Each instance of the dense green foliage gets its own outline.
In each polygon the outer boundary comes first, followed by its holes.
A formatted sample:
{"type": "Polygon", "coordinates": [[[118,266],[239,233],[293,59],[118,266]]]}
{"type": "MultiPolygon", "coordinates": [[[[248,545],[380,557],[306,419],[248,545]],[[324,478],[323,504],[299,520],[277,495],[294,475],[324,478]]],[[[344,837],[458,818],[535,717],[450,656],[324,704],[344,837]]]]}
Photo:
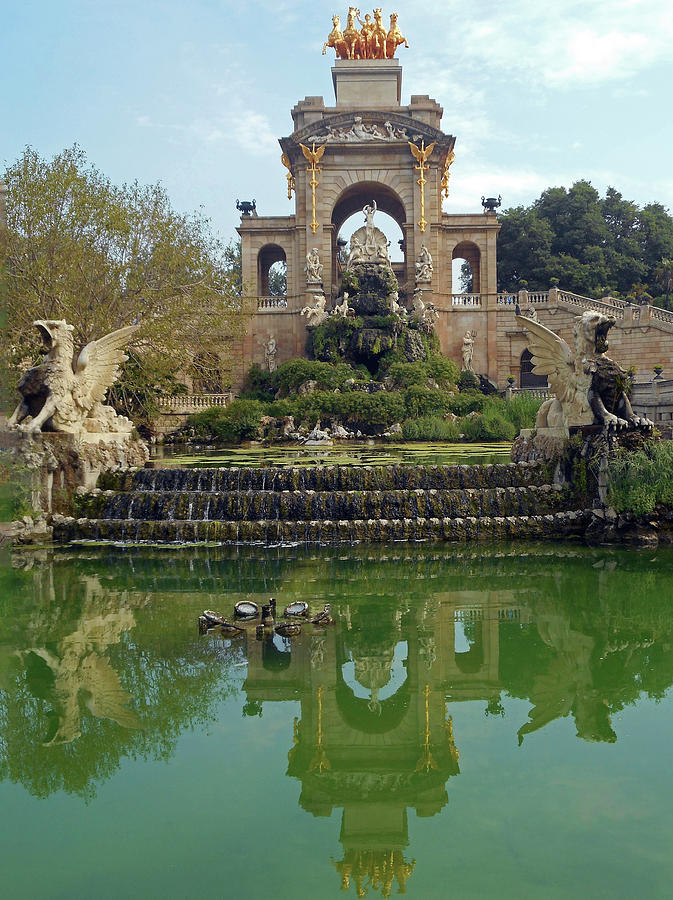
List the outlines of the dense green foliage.
{"type": "Polygon", "coordinates": [[[87,161],[84,152],[76,145],[45,161],[31,147],[1,176],[7,185],[7,229],[0,229],[0,256],[7,261],[1,286],[12,365],[11,382],[18,382],[18,370],[26,360],[36,360],[40,348],[32,322],[37,319],[65,319],[74,326],[74,340],[77,348],[131,322],[140,325],[134,340],[137,354],[120,379],[129,383],[114,396],[120,411],[139,419],[149,417],[143,404],[164,379],[181,371],[220,377],[230,371],[231,340],[244,331],[247,305],[241,297],[239,247],[225,247],[212,233],[209,221],[199,213],[184,215],[175,211],[162,185],[145,186],[135,183],[117,186],[87,161]]]}
{"type": "Polygon", "coordinates": [[[673,510],[673,443],[669,441],[646,442],[641,449],[635,452],[621,451],[609,464],[609,487],[608,502],[619,512],[630,511],[637,514],[649,514],[653,512],[658,503],[673,510]]]}
{"type": "Polygon", "coordinates": [[[486,396],[478,390],[457,391],[453,382],[458,370],[451,361],[434,357],[424,363],[394,363],[389,370],[393,390],[386,390],[343,362],[335,365],[302,359],[289,360],[272,373],[265,373],[258,367],[252,367],[248,376],[247,396],[236,400],[225,409],[213,408],[191,416],[188,423],[198,438],[232,442],[263,436],[273,439],[279,435],[280,420],[292,416],[296,426],[313,427],[318,421],[324,426],[340,423],[348,429],[368,435],[380,434],[399,422],[402,426],[402,437],[406,440],[433,440],[456,441],[462,437],[471,442],[512,440],[520,428],[533,427],[539,401],[526,395],[519,395],[508,401],[498,396],[486,396]],[[308,392],[298,390],[308,381],[315,382],[315,388],[308,392]],[[275,424],[259,425],[263,416],[273,417],[275,424]]]}
{"type": "Polygon", "coordinates": [[[498,217],[502,227],[498,240],[498,274],[500,290],[514,290],[527,286],[533,290],[547,290],[555,277],[564,289],[591,296],[613,295],[638,300],[652,296],[656,304],[670,308],[673,302],[673,219],[660,203],[650,203],[642,207],[623,198],[617,190],[609,187],[603,199],[589,181],[575,182],[571,188],[558,187],[548,188],[531,206],[508,209],[498,217]]]}

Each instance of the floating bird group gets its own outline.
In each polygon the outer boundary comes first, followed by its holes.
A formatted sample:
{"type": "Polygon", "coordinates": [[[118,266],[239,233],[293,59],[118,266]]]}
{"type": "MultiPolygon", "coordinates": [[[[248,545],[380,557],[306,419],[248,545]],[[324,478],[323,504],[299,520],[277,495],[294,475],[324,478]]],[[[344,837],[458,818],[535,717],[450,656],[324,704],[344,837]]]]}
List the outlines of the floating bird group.
{"type": "MultiPolygon", "coordinates": [[[[271,597],[269,603],[261,606],[250,600],[238,601],[234,606],[234,618],[242,623],[247,622],[256,622],[261,618],[261,624],[257,624],[256,631],[258,637],[263,637],[265,629],[273,627],[276,633],[283,637],[297,637],[301,632],[303,624],[299,620],[321,627],[334,624],[329,603],[325,605],[322,611],[310,618],[309,604],[304,601],[294,601],[285,607],[282,614],[283,621],[276,624],[276,614],[277,600],[271,597]]],[[[239,637],[245,633],[245,629],[227,620],[224,616],[211,610],[205,610],[198,619],[199,633],[204,634],[216,628],[224,635],[231,638],[239,637]]]]}

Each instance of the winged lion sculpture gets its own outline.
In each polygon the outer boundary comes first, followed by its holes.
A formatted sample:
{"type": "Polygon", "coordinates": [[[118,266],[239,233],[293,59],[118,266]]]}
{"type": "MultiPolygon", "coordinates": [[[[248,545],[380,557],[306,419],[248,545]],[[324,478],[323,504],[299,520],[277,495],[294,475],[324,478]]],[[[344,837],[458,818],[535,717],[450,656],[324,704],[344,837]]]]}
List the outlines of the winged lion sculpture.
{"type": "Polygon", "coordinates": [[[46,431],[65,432],[75,434],[83,432],[130,432],[133,426],[129,419],[118,415],[113,408],[103,403],[107,390],[117,378],[122,364],[127,358],[123,349],[137,329],[137,325],[126,326],[87,344],[75,359],[72,327],[63,320],[38,320],[33,323],[40,333],[47,352],[41,364],[28,370],[23,376],[18,386],[22,399],[8,422],[9,427],[30,434],[46,431]]]}

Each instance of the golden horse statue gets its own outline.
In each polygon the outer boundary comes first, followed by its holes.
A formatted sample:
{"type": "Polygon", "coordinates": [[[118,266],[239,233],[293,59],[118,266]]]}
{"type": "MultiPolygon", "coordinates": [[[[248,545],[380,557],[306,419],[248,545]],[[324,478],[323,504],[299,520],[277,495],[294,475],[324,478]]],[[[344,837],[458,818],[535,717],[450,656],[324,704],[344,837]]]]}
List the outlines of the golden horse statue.
{"type": "Polygon", "coordinates": [[[324,45],[322,51],[322,55],[325,55],[327,47],[333,48],[338,58],[344,59],[348,58],[346,43],[340,25],[340,19],[339,15],[333,15],[332,20],[333,24],[333,28],[329,35],[327,40],[324,45]]]}
{"type": "Polygon", "coordinates": [[[388,35],[385,28],[382,23],[382,12],[381,8],[374,8],[374,16],[375,22],[372,37],[372,58],[379,59],[386,59],[386,53],[387,39],[388,35]]]}
{"type": "Polygon", "coordinates": [[[397,47],[402,44],[409,49],[409,45],[406,39],[402,34],[397,24],[398,14],[393,12],[390,16],[390,28],[386,40],[386,56],[391,59],[394,57],[397,47]]]}
{"type": "Polygon", "coordinates": [[[358,8],[350,6],[347,18],[347,26],[343,35],[348,59],[356,59],[360,40],[360,34],[355,24],[355,19],[360,13],[358,8]]]}

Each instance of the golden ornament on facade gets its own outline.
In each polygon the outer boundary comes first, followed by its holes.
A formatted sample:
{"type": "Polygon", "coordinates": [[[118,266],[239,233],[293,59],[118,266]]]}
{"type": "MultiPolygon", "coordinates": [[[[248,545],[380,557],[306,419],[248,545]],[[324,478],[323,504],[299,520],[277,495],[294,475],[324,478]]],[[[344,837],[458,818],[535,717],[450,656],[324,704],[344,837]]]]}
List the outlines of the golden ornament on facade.
{"type": "Polygon", "coordinates": [[[316,188],[318,184],[317,175],[321,168],[316,164],[321,160],[326,148],[326,144],[317,148],[314,140],[311,150],[303,144],[299,144],[306,159],[310,165],[306,167],[307,172],[311,173],[311,179],[309,183],[311,187],[312,195],[312,219],[310,226],[313,234],[315,234],[319,224],[316,219],[316,188]]]}
{"type": "Polygon", "coordinates": [[[428,181],[425,177],[426,167],[427,161],[435,148],[436,142],[432,142],[426,149],[424,139],[419,147],[412,142],[408,142],[412,154],[419,164],[414,167],[419,173],[419,179],[416,181],[420,188],[420,208],[421,216],[418,223],[420,231],[424,233],[427,223],[425,216],[425,185],[428,181]]]}
{"type": "Polygon", "coordinates": [[[288,171],[286,175],[287,183],[288,197],[289,201],[292,197],[292,194],[296,189],[295,179],[290,161],[287,155],[283,152],[281,156],[281,161],[288,171]]]}
{"type": "Polygon", "coordinates": [[[324,56],[328,47],[334,48],[337,58],[353,60],[392,59],[398,46],[403,45],[408,48],[409,44],[397,25],[398,13],[390,13],[390,24],[388,30],[383,23],[382,8],[373,9],[373,14],[366,13],[363,21],[359,9],[351,6],[347,14],[346,27],[342,32],[340,15],[335,14],[332,18],[333,27],[321,51],[324,56]]]}
{"type": "Polygon", "coordinates": [[[440,186],[441,193],[443,194],[444,198],[448,198],[449,194],[449,179],[450,175],[449,171],[450,167],[455,159],[455,153],[452,149],[447,155],[444,164],[440,186]]]}

